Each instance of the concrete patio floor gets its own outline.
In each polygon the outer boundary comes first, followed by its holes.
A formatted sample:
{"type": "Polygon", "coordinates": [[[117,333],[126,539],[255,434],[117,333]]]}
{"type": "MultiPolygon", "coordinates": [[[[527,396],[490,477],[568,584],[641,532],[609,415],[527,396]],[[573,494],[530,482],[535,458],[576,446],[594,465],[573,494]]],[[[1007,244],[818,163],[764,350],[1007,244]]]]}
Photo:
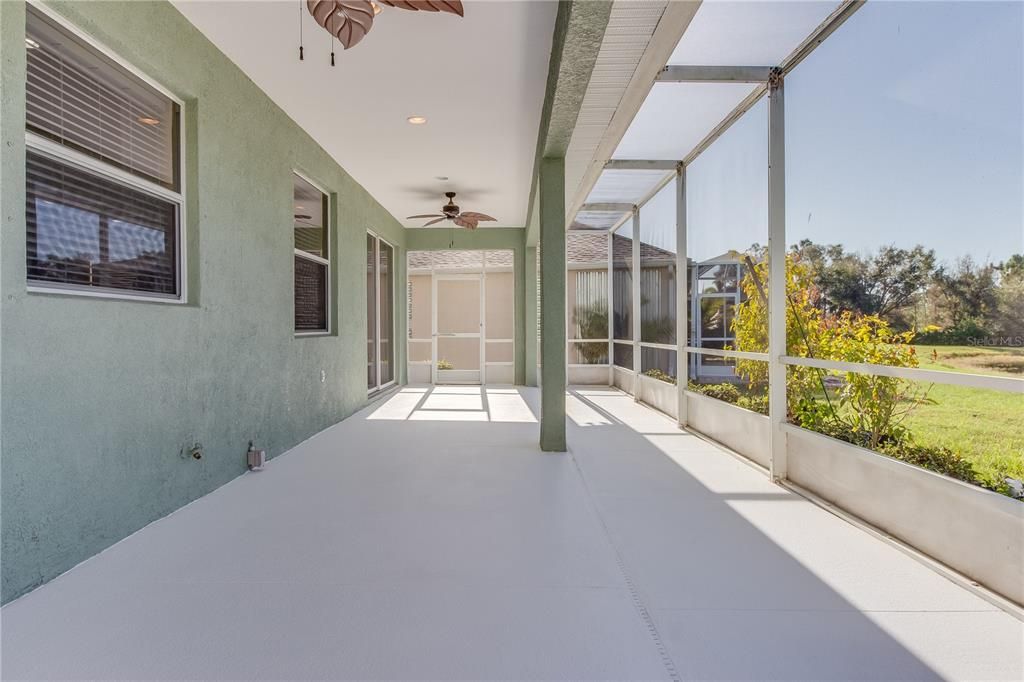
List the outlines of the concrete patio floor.
{"type": "Polygon", "coordinates": [[[570,454],[541,454],[536,447],[538,394],[533,388],[407,387],[270,461],[265,471],[247,474],[150,526],[1,610],[4,679],[311,679],[369,678],[498,679],[1024,679],[1024,626],[1014,618],[864,531],[768,481],[763,474],[612,388],[578,388],[568,396],[570,454]]]}

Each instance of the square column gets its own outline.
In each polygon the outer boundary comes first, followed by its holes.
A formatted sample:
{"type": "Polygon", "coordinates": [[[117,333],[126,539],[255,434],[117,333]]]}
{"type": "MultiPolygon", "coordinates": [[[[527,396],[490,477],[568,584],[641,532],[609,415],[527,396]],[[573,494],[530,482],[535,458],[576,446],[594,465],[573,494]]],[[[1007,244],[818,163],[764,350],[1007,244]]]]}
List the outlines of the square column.
{"type": "Polygon", "coordinates": [[[537,247],[526,247],[524,262],[524,286],[525,290],[524,301],[525,310],[524,321],[525,386],[538,386],[537,370],[538,366],[538,332],[537,328],[538,310],[538,252],[537,247]]]}
{"type": "Polygon", "coordinates": [[[787,437],[783,428],[787,413],[786,368],[781,359],[787,353],[786,340],[786,293],[785,166],[784,86],[781,71],[774,70],[768,85],[768,124],[769,128],[768,153],[768,229],[769,296],[768,315],[769,388],[770,452],[770,476],[775,481],[787,479],[787,437]]]}
{"type": "Polygon", "coordinates": [[[540,444],[543,451],[562,452],[566,451],[566,343],[566,233],[565,210],[565,175],[563,158],[543,158],[540,165],[539,178],[540,256],[541,294],[540,312],[541,328],[541,423],[540,444]]]}

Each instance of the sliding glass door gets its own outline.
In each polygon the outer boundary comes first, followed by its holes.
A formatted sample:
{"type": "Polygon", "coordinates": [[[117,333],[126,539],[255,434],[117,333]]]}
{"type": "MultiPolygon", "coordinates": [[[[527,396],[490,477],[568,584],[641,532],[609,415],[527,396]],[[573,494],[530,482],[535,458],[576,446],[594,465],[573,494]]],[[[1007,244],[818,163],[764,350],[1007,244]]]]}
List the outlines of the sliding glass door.
{"type": "Polygon", "coordinates": [[[378,390],[394,382],[394,249],[389,243],[368,232],[366,253],[367,271],[367,384],[369,392],[378,390]]]}

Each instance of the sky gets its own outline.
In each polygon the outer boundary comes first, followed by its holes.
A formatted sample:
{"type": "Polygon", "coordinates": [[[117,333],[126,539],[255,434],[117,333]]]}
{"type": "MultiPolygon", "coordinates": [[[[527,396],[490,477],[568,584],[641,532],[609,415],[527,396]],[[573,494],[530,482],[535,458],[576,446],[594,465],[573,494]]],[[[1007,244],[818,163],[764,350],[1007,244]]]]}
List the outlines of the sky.
{"type": "MultiPolygon", "coordinates": [[[[970,254],[976,261],[1000,261],[1024,247],[1024,2],[899,2],[871,0],[786,77],[786,131],[787,243],[807,238],[819,243],[841,243],[851,251],[872,252],[887,244],[908,248],[919,243],[935,250],[941,262],[970,254]]],[[[687,168],[689,250],[698,261],[767,240],[767,108],[763,99],[687,168]]],[[[749,42],[759,30],[775,36],[796,22],[786,18],[823,13],[807,3],[774,3],[774,12],[763,12],[741,37],[749,42]]],[[[673,201],[654,199],[640,217],[645,240],[672,249],[673,201]]],[[[759,4],[718,2],[710,11],[734,11],[759,4]]],[[[725,34],[702,36],[706,44],[718,44],[710,38],[729,39],[725,34]]]]}

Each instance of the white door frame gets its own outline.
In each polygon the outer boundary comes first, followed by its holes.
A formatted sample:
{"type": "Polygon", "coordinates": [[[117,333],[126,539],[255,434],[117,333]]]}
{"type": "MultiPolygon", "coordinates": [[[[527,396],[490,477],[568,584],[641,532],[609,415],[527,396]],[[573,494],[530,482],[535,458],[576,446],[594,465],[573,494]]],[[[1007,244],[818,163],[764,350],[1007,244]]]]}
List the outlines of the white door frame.
{"type": "Polygon", "coordinates": [[[434,273],[431,284],[432,288],[432,373],[431,380],[433,384],[443,383],[450,384],[463,384],[482,385],[486,383],[484,348],[485,332],[485,278],[483,273],[463,274],[444,274],[434,273]],[[439,308],[438,293],[438,282],[443,280],[452,281],[477,281],[479,285],[479,332],[444,333],[445,338],[476,338],[478,342],[478,370],[439,370],[438,365],[438,312],[439,308]]]}

